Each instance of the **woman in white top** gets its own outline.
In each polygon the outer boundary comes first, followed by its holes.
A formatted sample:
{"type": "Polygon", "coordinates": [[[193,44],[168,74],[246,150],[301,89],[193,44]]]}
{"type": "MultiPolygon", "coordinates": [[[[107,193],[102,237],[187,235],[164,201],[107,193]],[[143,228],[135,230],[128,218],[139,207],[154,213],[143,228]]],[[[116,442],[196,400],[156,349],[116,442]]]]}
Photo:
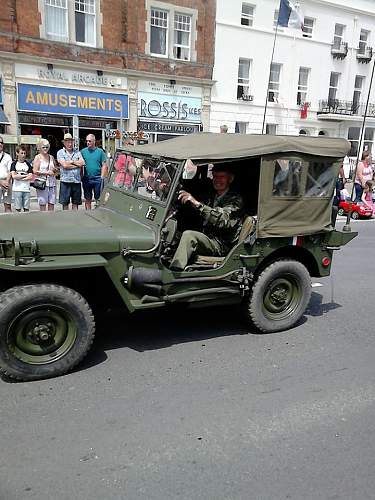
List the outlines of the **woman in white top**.
{"type": "Polygon", "coordinates": [[[36,177],[46,180],[46,186],[44,190],[36,189],[40,211],[45,211],[47,204],[49,212],[54,210],[56,195],[56,178],[55,178],[57,171],[55,161],[52,155],[49,154],[50,144],[47,139],[42,139],[38,145],[39,154],[36,155],[33,162],[33,172],[36,177]]]}
{"type": "Polygon", "coordinates": [[[359,162],[357,167],[355,181],[354,185],[355,189],[356,196],[355,201],[360,203],[362,196],[364,187],[367,181],[372,180],[373,178],[372,159],[371,155],[369,151],[364,151],[362,155],[361,162],[359,162]]]}

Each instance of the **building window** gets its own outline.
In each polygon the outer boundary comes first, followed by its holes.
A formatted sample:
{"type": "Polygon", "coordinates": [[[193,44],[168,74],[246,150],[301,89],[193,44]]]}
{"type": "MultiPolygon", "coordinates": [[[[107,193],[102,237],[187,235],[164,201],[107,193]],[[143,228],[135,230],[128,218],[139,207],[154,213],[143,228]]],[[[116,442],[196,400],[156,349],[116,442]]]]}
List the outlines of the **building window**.
{"type": "Polygon", "coordinates": [[[363,145],[363,149],[366,151],[367,149],[372,154],[374,138],[374,128],[365,128],[364,141],[363,145]]]}
{"type": "Polygon", "coordinates": [[[191,16],[177,13],[176,12],[174,20],[174,56],[176,59],[188,61],[190,60],[190,50],[191,28],[191,16]]]}
{"type": "Polygon", "coordinates": [[[365,54],[366,48],[368,43],[370,32],[366,30],[362,29],[361,29],[360,33],[359,46],[359,51],[357,51],[361,54],[365,54]]]}
{"type": "Polygon", "coordinates": [[[269,135],[276,135],[277,133],[277,124],[266,123],[266,134],[269,135]]]}
{"type": "Polygon", "coordinates": [[[345,26],[341,24],[335,24],[335,29],[333,43],[333,48],[338,49],[340,49],[341,45],[341,44],[344,40],[342,39],[344,38],[345,26]]]}
{"type": "Polygon", "coordinates": [[[248,26],[253,26],[254,10],[254,6],[247,3],[242,3],[241,21],[241,25],[248,26]]]}
{"type": "Polygon", "coordinates": [[[305,67],[300,67],[299,70],[298,90],[297,93],[297,105],[300,105],[307,101],[307,96],[308,82],[310,69],[305,67]]]}
{"type": "Polygon", "coordinates": [[[95,26],[96,22],[95,15],[95,0],[75,0],[75,28],[76,42],[91,46],[95,45],[96,35],[96,31],[95,26]]]}
{"type": "Polygon", "coordinates": [[[196,51],[195,51],[197,10],[188,8],[178,7],[162,2],[155,0],[146,0],[149,16],[148,33],[146,49],[146,53],[157,57],[172,58],[177,60],[188,61],[196,60],[196,51]]]}
{"type": "Polygon", "coordinates": [[[237,95],[237,99],[241,99],[244,96],[248,96],[249,94],[250,67],[251,62],[249,59],[239,58],[238,74],[237,95]]]}
{"type": "Polygon", "coordinates": [[[280,80],[281,64],[276,63],[272,63],[271,65],[268,92],[268,101],[271,102],[278,102],[280,82],[280,80]]]}
{"type": "Polygon", "coordinates": [[[313,29],[314,23],[314,18],[304,17],[304,22],[302,30],[303,32],[303,37],[311,38],[312,36],[313,29]]]}
{"type": "Polygon", "coordinates": [[[164,56],[167,57],[168,35],[168,12],[163,10],[151,9],[151,18],[150,41],[150,51],[152,55],[164,56]]]}
{"type": "Polygon", "coordinates": [[[44,0],[43,4],[44,12],[42,10],[42,19],[44,16],[44,22],[41,28],[41,36],[51,40],[64,42],[81,44],[91,46],[97,46],[97,33],[96,24],[97,22],[96,9],[97,0],[44,0]]]}
{"type": "Polygon", "coordinates": [[[236,122],[235,125],[235,133],[244,134],[248,133],[247,132],[247,122],[236,122]]]}
{"type": "Polygon", "coordinates": [[[332,72],[331,71],[330,80],[330,84],[329,88],[328,99],[329,105],[332,105],[332,103],[337,97],[337,93],[339,81],[340,73],[332,72]]]}
{"type": "Polygon", "coordinates": [[[45,26],[46,38],[53,40],[60,41],[64,42],[69,41],[68,24],[68,17],[67,0],[45,0],[45,26]]]}
{"type": "Polygon", "coordinates": [[[365,77],[363,76],[358,75],[355,77],[354,90],[353,95],[352,110],[354,114],[358,114],[358,111],[360,106],[361,94],[365,77]]]}

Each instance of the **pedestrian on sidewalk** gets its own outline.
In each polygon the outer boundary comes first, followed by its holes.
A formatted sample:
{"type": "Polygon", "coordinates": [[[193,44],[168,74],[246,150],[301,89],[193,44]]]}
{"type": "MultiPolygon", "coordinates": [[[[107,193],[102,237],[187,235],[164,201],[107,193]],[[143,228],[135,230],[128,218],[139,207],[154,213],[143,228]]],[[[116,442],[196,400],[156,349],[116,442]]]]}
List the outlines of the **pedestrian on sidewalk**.
{"type": "Polygon", "coordinates": [[[33,172],[38,178],[46,181],[45,189],[40,189],[36,188],[38,203],[41,211],[45,211],[48,204],[48,211],[53,211],[55,206],[56,192],[56,178],[57,168],[53,156],[49,154],[50,144],[47,139],[42,139],[38,145],[39,154],[36,155],[33,162],[33,172]]]}
{"type": "Polygon", "coordinates": [[[80,151],[85,162],[84,175],[82,179],[82,183],[85,201],[85,209],[91,209],[93,194],[97,205],[103,187],[104,179],[108,176],[107,158],[104,151],[96,146],[96,139],[93,134],[89,134],[86,138],[87,147],[80,151]]]}
{"type": "Polygon", "coordinates": [[[356,175],[354,183],[355,191],[355,202],[360,202],[362,197],[363,191],[366,181],[373,179],[372,160],[371,155],[369,151],[364,151],[362,155],[361,162],[359,162],[356,171],[356,175]]]}
{"type": "Polygon", "coordinates": [[[72,135],[69,133],[65,133],[63,141],[64,147],[57,152],[57,161],[60,168],[60,185],[59,202],[62,204],[63,210],[68,210],[70,202],[72,203],[72,209],[77,210],[79,205],[82,204],[81,173],[84,165],[84,161],[81,154],[78,149],[74,149],[73,144],[74,144],[72,135]]]}
{"type": "Polygon", "coordinates": [[[16,149],[17,160],[12,162],[10,170],[12,176],[13,182],[12,188],[15,208],[17,212],[21,212],[22,208],[24,212],[28,212],[30,208],[30,183],[33,177],[33,170],[31,164],[26,159],[27,151],[25,145],[18,145],[16,149]]]}
{"type": "Polygon", "coordinates": [[[12,159],[10,155],[4,151],[4,143],[3,138],[4,137],[0,136],[0,203],[4,203],[4,208],[5,212],[11,212],[12,194],[12,186],[10,169],[11,167],[12,159]]]}

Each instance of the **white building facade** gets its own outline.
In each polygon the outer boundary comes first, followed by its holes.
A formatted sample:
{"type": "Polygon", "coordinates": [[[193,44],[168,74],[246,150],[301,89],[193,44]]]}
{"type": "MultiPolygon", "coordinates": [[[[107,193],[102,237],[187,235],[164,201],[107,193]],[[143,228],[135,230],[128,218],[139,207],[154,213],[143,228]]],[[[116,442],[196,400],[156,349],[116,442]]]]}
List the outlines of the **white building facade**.
{"type": "Polygon", "coordinates": [[[373,48],[375,44],[375,0],[300,0],[300,10],[303,20],[303,30],[278,27],[275,36],[279,5],[279,0],[231,0],[217,0],[215,64],[213,78],[215,82],[212,93],[210,128],[211,132],[218,132],[223,124],[228,125],[228,132],[281,134],[292,135],[304,134],[313,136],[322,135],[348,138],[352,143],[351,156],[355,156],[359,148],[373,149],[375,134],[375,81],[371,88],[363,145],[359,145],[360,131],[374,63],[373,48]],[[270,69],[273,46],[274,52],[270,69]]]}

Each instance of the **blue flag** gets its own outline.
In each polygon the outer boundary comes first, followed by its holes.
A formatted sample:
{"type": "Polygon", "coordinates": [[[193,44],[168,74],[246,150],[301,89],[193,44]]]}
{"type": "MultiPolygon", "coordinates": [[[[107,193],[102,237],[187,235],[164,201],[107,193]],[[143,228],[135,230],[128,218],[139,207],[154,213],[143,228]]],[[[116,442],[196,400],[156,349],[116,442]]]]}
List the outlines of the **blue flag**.
{"type": "Polygon", "coordinates": [[[284,27],[289,27],[293,28],[302,29],[304,24],[302,15],[297,5],[291,0],[280,0],[279,14],[278,19],[278,25],[284,27]]]}

